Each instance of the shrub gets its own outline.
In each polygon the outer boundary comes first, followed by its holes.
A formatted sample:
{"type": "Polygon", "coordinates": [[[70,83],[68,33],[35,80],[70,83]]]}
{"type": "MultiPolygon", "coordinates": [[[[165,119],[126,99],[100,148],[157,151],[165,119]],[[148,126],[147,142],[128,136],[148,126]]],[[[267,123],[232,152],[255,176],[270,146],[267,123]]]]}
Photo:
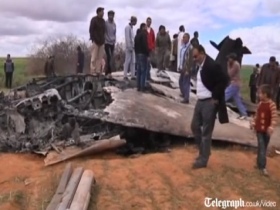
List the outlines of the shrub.
{"type": "MultiPolygon", "coordinates": [[[[57,38],[49,38],[38,44],[39,47],[34,47],[31,53],[30,58],[28,61],[27,68],[30,74],[35,75],[40,75],[44,74],[44,66],[48,56],[53,55],[55,56],[55,72],[60,75],[71,74],[76,72],[77,52],[76,50],[77,46],[81,46],[82,50],[83,50],[85,55],[85,59],[84,72],[89,72],[91,52],[91,47],[90,43],[79,39],[73,35],[70,35],[57,38]]],[[[115,47],[114,59],[113,60],[116,70],[122,70],[125,57],[124,52],[124,43],[117,43],[115,47]]],[[[105,51],[104,53],[104,59],[106,59],[105,51]]]]}

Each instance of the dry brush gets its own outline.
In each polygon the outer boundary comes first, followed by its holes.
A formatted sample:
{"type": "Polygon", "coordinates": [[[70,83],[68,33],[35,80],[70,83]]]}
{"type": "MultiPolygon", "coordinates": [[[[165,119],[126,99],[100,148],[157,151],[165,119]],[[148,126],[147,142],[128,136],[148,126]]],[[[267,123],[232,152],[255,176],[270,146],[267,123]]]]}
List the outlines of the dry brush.
{"type": "MultiPolygon", "coordinates": [[[[85,63],[84,72],[89,72],[90,60],[91,45],[89,41],[85,41],[80,39],[75,36],[71,35],[55,38],[49,37],[49,38],[37,44],[33,49],[30,54],[27,66],[29,73],[33,75],[42,75],[44,72],[44,66],[48,56],[53,55],[55,56],[55,69],[56,73],[60,75],[71,74],[75,73],[76,69],[77,55],[77,47],[80,46],[85,54],[85,63]]],[[[124,43],[117,43],[115,47],[114,60],[113,58],[115,70],[119,70],[123,69],[123,65],[125,57],[124,50],[124,43]]],[[[105,51],[104,53],[104,59],[106,59],[105,51]]]]}

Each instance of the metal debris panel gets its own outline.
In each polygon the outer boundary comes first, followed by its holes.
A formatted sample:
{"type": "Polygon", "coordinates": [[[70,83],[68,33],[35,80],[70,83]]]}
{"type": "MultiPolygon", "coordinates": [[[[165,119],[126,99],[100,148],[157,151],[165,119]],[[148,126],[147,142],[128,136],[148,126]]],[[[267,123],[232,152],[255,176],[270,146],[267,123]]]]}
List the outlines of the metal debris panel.
{"type": "MultiPolygon", "coordinates": [[[[103,117],[104,122],[105,121],[123,125],[125,126],[143,128],[151,131],[172,134],[172,135],[181,136],[192,137],[192,133],[190,127],[192,117],[194,109],[194,105],[187,105],[178,103],[164,98],[149,94],[137,92],[136,90],[130,89],[124,90],[126,91],[112,93],[113,102],[103,110],[109,114],[103,117]]],[[[232,123],[224,124],[217,123],[213,135],[213,139],[218,140],[222,140],[245,145],[256,146],[255,136],[252,131],[244,127],[242,127],[232,123]]]]}

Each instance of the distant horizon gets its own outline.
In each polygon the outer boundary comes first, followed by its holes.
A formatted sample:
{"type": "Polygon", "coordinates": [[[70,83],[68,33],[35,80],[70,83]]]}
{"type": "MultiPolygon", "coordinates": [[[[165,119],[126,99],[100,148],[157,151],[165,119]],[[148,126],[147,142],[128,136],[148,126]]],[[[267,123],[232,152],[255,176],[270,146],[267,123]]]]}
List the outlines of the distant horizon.
{"type": "Polygon", "coordinates": [[[280,31],[280,0],[260,0],[242,1],[228,0],[204,1],[206,0],[188,1],[181,1],[177,0],[171,1],[159,0],[149,1],[151,0],[134,1],[122,0],[118,1],[106,0],[101,1],[99,0],[92,2],[87,0],[77,1],[62,0],[58,1],[54,0],[43,1],[27,0],[21,0],[16,3],[5,1],[1,2],[0,27],[0,55],[4,56],[8,53],[15,57],[26,57],[32,52],[33,46],[50,37],[57,37],[66,36],[71,34],[89,43],[89,24],[93,16],[96,16],[96,10],[99,6],[104,8],[104,19],[107,20],[107,12],[112,9],[115,13],[115,22],[117,26],[117,41],[120,42],[124,41],[124,29],[129,22],[131,16],[137,16],[137,23],[134,29],[134,33],[141,23],[145,22],[148,16],[152,19],[152,26],[157,34],[160,25],[165,26],[171,36],[179,31],[179,26],[183,25],[188,33],[193,36],[194,31],[199,31],[199,42],[204,46],[206,51],[212,58],[216,58],[218,51],[210,44],[210,40],[218,44],[227,36],[234,38],[240,37],[244,44],[253,54],[243,56],[243,62],[247,64],[265,63],[269,61],[269,56],[274,56],[280,61],[280,41],[279,37],[280,31]]]}
{"type": "MultiPolygon", "coordinates": [[[[14,57],[11,56],[12,59],[26,59],[24,58],[28,59],[30,57],[26,56],[14,57]]],[[[242,66],[254,67],[256,65],[254,64],[242,64],[242,66]]],[[[1,59],[5,60],[6,58],[6,56],[0,56],[0,60],[1,59]]]]}

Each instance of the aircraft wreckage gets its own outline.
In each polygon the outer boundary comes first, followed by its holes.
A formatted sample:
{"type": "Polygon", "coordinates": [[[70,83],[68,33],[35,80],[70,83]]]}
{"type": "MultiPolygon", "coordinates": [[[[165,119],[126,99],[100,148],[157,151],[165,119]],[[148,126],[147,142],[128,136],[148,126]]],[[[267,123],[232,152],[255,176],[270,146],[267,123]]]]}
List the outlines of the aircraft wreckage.
{"type": "MultiPolygon", "coordinates": [[[[119,147],[118,152],[125,155],[155,151],[167,148],[173,141],[193,138],[190,129],[190,125],[196,100],[195,94],[191,93],[191,104],[180,104],[181,99],[178,82],[179,73],[168,71],[157,72],[157,69],[151,69],[151,81],[149,85],[149,91],[144,93],[136,92],[135,81],[123,81],[123,72],[115,72],[112,79],[85,74],[79,75],[60,76],[52,78],[34,78],[30,83],[14,89],[7,95],[1,94],[0,99],[1,112],[0,117],[1,124],[0,145],[0,152],[11,151],[24,152],[30,151],[46,155],[50,149],[58,151],[60,147],[64,147],[77,144],[81,147],[87,147],[86,152],[91,148],[95,151],[100,151],[100,147],[108,149],[119,147]],[[119,136],[119,142],[114,144],[115,136],[119,136]],[[97,141],[105,139],[102,144],[97,141]]],[[[228,104],[228,111],[231,123],[221,125],[218,121],[213,134],[213,140],[227,142],[255,147],[257,143],[255,135],[249,128],[249,122],[237,119],[238,115],[235,108],[232,104],[228,104]]],[[[279,147],[277,140],[280,133],[278,126],[271,140],[271,146],[279,147]]],[[[255,106],[249,103],[245,103],[250,114],[254,113],[255,106]]],[[[75,157],[81,154],[76,152],[68,157],[75,157]]],[[[193,90],[195,92],[195,80],[192,80],[193,90]]],[[[68,159],[65,155],[62,160],[68,159]]]]}

